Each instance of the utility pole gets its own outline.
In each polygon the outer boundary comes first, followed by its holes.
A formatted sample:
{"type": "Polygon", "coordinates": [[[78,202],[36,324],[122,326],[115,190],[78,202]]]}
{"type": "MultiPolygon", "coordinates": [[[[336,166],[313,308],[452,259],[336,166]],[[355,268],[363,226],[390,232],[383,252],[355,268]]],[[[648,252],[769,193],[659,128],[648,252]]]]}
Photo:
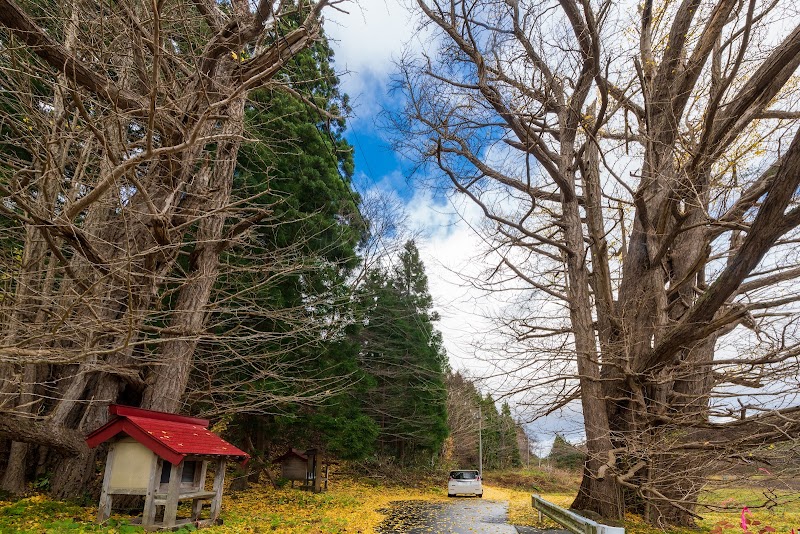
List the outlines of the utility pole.
{"type": "Polygon", "coordinates": [[[482,473],[482,408],[479,404],[479,474],[481,478],[483,478],[482,473]]]}
{"type": "Polygon", "coordinates": [[[526,432],[525,434],[527,446],[526,445],[527,455],[527,468],[530,469],[530,439],[526,432]]]}

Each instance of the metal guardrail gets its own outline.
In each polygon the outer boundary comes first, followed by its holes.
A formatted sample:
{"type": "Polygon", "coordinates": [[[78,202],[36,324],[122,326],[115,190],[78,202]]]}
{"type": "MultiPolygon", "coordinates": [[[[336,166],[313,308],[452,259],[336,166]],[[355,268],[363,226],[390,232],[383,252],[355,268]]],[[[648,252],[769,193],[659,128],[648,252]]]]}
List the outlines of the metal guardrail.
{"type": "Polygon", "coordinates": [[[584,517],[578,514],[558,506],[543,499],[538,495],[532,495],[532,504],[533,508],[539,511],[540,515],[544,514],[575,534],[625,534],[625,529],[621,527],[615,527],[602,524],[584,517]]]}

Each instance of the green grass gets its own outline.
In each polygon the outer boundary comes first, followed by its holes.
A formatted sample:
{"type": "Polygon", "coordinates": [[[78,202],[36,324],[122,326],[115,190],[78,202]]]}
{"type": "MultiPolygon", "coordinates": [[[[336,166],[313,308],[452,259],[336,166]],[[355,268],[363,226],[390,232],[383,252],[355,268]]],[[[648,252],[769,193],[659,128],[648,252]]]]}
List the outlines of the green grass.
{"type": "Polygon", "coordinates": [[[488,483],[493,485],[511,489],[517,489],[539,493],[548,493],[575,494],[580,484],[580,472],[560,469],[546,469],[533,466],[529,468],[488,471],[484,472],[484,480],[488,483]]]}
{"type": "MultiPolygon", "coordinates": [[[[630,534],[659,534],[667,531],[673,534],[693,534],[704,533],[725,534],[744,534],[740,524],[742,508],[746,507],[751,511],[750,519],[756,522],[749,525],[749,534],[755,534],[772,532],[769,527],[779,534],[790,534],[793,528],[796,534],[800,534],[800,491],[795,491],[750,487],[725,488],[716,486],[703,495],[698,512],[702,517],[697,523],[697,528],[679,528],[659,529],[645,523],[641,517],[629,514],[626,518],[625,527],[630,534]]],[[[511,502],[511,517],[519,524],[551,528],[556,526],[549,522],[539,524],[530,511],[529,493],[540,493],[544,498],[561,506],[568,507],[577,492],[580,479],[580,473],[558,470],[546,471],[533,468],[529,470],[485,472],[486,483],[512,490],[507,497],[511,502]],[[517,492],[526,492],[525,498],[517,496],[517,492]]],[[[710,481],[716,484],[720,481],[710,481]]]]}
{"type": "MultiPolygon", "coordinates": [[[[698,528],[669,528],[665,531],[673,534],[692,534],[705,533],[726,534],[744,534],[741,524],[742,509],[746,507],[750,510],[748,532],[754,534],[773,532],[780,534],[790,534],[792,530],[800,534],[800,493],[783,490],[772,490],[761,488],[716,488],[703,495],[698,512],[702,517],[697,523],[698,528]]],[[[666,532],[648,525],[640,517],[629,515],[625,520],[626,532],[633,534],[653,534],[666,532]]]]}
{"type": "Polygon", "coordinates": [[[701,522],[702,526],[711,529],[723,523],[734,523],[735,529],[741,532],[740,520],[742,508],[746,507],[751,511],[753,519],[761,523],[750,529],[757,532],[766,525],[775,528],[777,532],[789,533],[793,528],[796,532],[800,531],[800,492],[793,492],[785,490],[773,490],[762,488],[720,488],[712,491],[704,497],[703,503],[712,507],[706,511],[700,510],[705,519],[701,522]]]}
{"type": "Polygon", "coordinates": [[[129,534],[141,532],[141,529],[130,525],[125,520],[111,519],[106,526],[95,525],[92,520],[96,509],[83,507],[76,504],[49,500],[40,495],[32,496],[3,506],[0,502],[0,533],[33,533],[38,534],[43,532],[64,533],[106,533],[129,534]]]}

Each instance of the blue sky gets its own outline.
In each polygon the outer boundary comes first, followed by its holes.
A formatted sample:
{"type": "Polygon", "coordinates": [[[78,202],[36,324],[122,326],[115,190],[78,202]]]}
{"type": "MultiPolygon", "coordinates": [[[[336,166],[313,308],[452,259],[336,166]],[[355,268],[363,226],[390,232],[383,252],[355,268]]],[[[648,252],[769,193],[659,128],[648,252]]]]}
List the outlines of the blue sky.
{"type": "MultiPolygon", "coordinates": [[[[384,138],[389,135],[378,127],[380,112],[388,106],[400,106],[399,95],[390,95],[391,79],[396,70],[395,62],[405,52],[416,56],[436,48],[404,6],[414,0],[355,0],[338,5],[350,10],[348,14],[327,10],[326,31],[336,55],[336,69],[340,74],[343,89],[351,98],[354,114],[349,118],[347,138],[356,148],[356,184],[362,193],[373,190],[395,197],[404,205],[428,274],[431,293],[442,318],[439,324],[453,369],[467,369],[474,378],[497,376],[487,381],[484,391],[493,393],[496,398],[509,384],[483,357],[489,351],[477,347],[485,337],[491,338],[495,324],[483,316],[499,309],[502,304],[464,284],[458,273],[477,276],[492,265],[482,253],[485,246],[472,228],[482,224],[482,215],[475,205],[467,204],[463,197],[451,197],[406,180],[412,165],[393,152],[384,138]]],[[[556,430],[562,432],[572,441],[579,441],[583,437],[581,408],[575,405],[575,411],[557,414],[530,426],[530,433],[546,444],[556,430]]],[[[496,350],[492,357],[508,359],[508,351],[496,350]]],[[[743,351],[751,345],[743,337],[743,351]]],[[[777,32],[771,39],[779,39],[782,32],[777,32]]],[[[726,350],[735,350],[731,344],[726,350]]]]}
{"type": "Polygon", "coordinates": [[[389,135],[379,124],[381,111],[390,106],[398,106],[397,95],[390,95],[391,78],[395,71],[395,61],[406,48],[420,50],[422,38],[413,31],[416,26],[407,10],[395,0],[371,0],[358,5],[348,4],[349,14],[329,11],[325,27],[335,53],[335,65],[345,91],[351,98],[353,113],[349,119],[346,137],[355,148],[356,173],[355,182],[362,194],[371,189],[380,190],[382,194],[396,196],[405,206],[413,232],[419,235],[417,240],[430,281],[432,294],[444,318],[440,326],[446,341],[446,347],[455,367],[473,368],[478,364],[469,358],[470,348],[456,344],[454,339],[464,339],[465,331],[455,332],[447,319],[465,326],[471,322],[460,312],[456,318],[450,305],[459,293],[447,271],[461,268],[459,255],[447,247],[474,238],[447,199],[409,181],[408,177],[413,165],[391,149],[387,140],[389,135]],[[446,254],[448,262],[441,261],[446,254]]]}
{"type": "Polygon", "coordinates": [[[394,152],[389,144],[377,130],[362,128],[351,128],[347,131],[345,137],[355,147],[356,179],[356,185],[361,191],[381,182],[390,187],[404,200],[410,199],[413,195],[413,187],[406,179],[410,165],[402,157],[394,152]]]}
{"type": "MultiPolygon", "coordinates": [[[[387,141],[388,133],[381,130],[379,115],[384,108],[403,104],[389,91],[396,60],[405,51],[419,53],[428,47],[425,32],[417,31],[418,25],[401,2],[409,0],[364,0],[359,4],[347,4],[348,14],[328,10],[325,28],[335,54],[335,67],[340,76],[343,89],[351,98],[353,114],[348,121],[347,138],[356,150],[356,184],[361,193],[376,190],[399,199],[403,204],[428,274],[431,293],[442,318],[439,325],[453,369],[465,369],[474,378],[493,376],[498,371],[483,359],[475,347],[495,325],[483,317],[497,306],[489,297],[465,286],[457,272],[477,276],[485,267],[481,252],[483,245],[471,227],[480,224],[482,215],[476,206],[464,203],[462,197],[456,197],[457,206],[441,192],[436,193],[407,179],[413,165],[392,151],[387,141]]],[[[529,433],[543,444],[541,452],[546,453],[555,431],[564,432],[571,441],[582,440],[582,417],[575,413],[552,416],[529,427],[529,433]]],[[[484,391],[502,389],[498,380],[488,381],[484,391]]]]}

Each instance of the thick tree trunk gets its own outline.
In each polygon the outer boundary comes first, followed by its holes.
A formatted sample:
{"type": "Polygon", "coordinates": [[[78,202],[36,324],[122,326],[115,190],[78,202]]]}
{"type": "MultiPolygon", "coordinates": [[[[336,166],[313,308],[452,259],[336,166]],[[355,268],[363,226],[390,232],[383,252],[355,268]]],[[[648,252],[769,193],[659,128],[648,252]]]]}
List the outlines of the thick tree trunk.
{"type": "MultiPolygon", "coordinates": [[[[4,475],[0,484],[0,489],[17,494],[25,491],[25,479],[27,455],[30,447],[27,443],[17,442],[12,442],[4,475]]],[[[37,365],[29,364],[24,367],[21,380],[18,407],[14,410],[20,415],[33,413],[32,407],[35,401],[33,393],[37,380],[37,365]]]]}
{"type": "Polygon", "coordinates": [[[695,527],[695,511],[697,499],[702,488],[706,481],[706,459],[701,456],[690,456],[668,452],[663,452],[654,457],[647,471],[651,485],[644,481],[644,493],[647,498],[643,509],[636,509],[635,512],[641,514],[650,524],[662,527],[674,526],[695,527]]]}
{"type": "Polygon", "coordinates": [[[590,275],[583,254],[584,237],[579,204],[575,195],[564,194],[566,200],[562,203],[565,243],[569,251],[566,258],[569,281],[570,315],[574,333],[578,375],[581,386],[581,402],[584,417],[588,455],[586,460],[581,488],[572,506],[579,509],[592,511],[609,518],[621,519],[624,513],[621,495],[613,479],[599,477],[600,468],[605,462],[609,451],[613,448],[605,397],[600,379],[599,358],[591,310],[590,275]]]}
{"type": "Polygon", "coordinates": [[[16,417],[1,417],[0,422],[0,434],[13,436],[20,442],[48,447],[55,453],[65,457],[84,453],[87,448],[83,433],[73,429],[54,427],[41,420],[16,417]]]}
{"type": "Polygon", "coordinates": [[[91,482],[95,477],[97,449],[85,449],[80,454],[62,459],[56,464],[51,481],[51,487],[50,494],[57,499],[73,499],[87,493],[92,494],[91,487],[91,482]]]}
{"type": "MultiPolygon", "coordinates": [[[[20,343],[24,329],[43,323],[45,316],[44,308],[52,290],[56,261],[48,253],[47,244],[39,228],[26,224],[25,231],[25,243],[20,274],[17,283],[14,307],[9,315],[9,328],[2,340],[6,346],[14,346],[20,343]]],[[[12,364],[0,364],[0,409],[7,409],[21,415],[32,414],[36,403],[33,394],[38,380],[37,365],[28,363],[16,366],[12,364]]],[[[29,448],[28,444],[12,441],[5,471],[0,485],[0,489],[14,493],[21,493],[25,491],[26,458],[29,448]]],[[[57,184],[54,174],[51,170],[42,174],[42,193],[38,199],[38,207],[48,213],[53,212],[56,193],[55,188],[57,184]]]]}
{"type": "Polygon", "coordinates": [[[160,411],[177,412],[181,407],[191,372],[194,352],[207,321],[209,299],[217,279],[226,213],[223,208],[229,203],[232,187],[232,181],[243,127],[244,97],[239,95],[227,107],[228,121],[223,132],[231,138],[220,143],[208,180],[196,187],[196,194],[208,196],[206,209],[213,214],[201,220],[195,238],[196,244],[191,256],[190,272],[180,291],[170,326],[171,330],[179,332],[181,337],[162,343],[161,354],[151,382],[146,389],[142,403],[143,407],[160,411]],[[215,192],[213,196],[205,194],[209,189],[215,192]]]}
{"type": "MultiPolygon", "coordinates": [[[[91,480],[95,475],[95,457],[97,449],[89,450],[84,442],[77,454],[57,463],[51,481],[51,493],[58,498],[73,498],[82,494],[91,480]]],[[[83,437],[108,422],[108,405],[117,402],[122,385],[119,379],[115,376],[107,374],[99,374],[97,378],[97,384],[91,389],[92,397],[85,409],[77,429],[83,437]]]]}
{"type": "Polygon", "coordinates": [[[15,494],[20,494],[24,492],[26,488],[26,462],[29,446],[27,443],[17,442],[12,442],[8,456],[8,460],[2,480],[0,483],[0,489],[15,494]]]}

